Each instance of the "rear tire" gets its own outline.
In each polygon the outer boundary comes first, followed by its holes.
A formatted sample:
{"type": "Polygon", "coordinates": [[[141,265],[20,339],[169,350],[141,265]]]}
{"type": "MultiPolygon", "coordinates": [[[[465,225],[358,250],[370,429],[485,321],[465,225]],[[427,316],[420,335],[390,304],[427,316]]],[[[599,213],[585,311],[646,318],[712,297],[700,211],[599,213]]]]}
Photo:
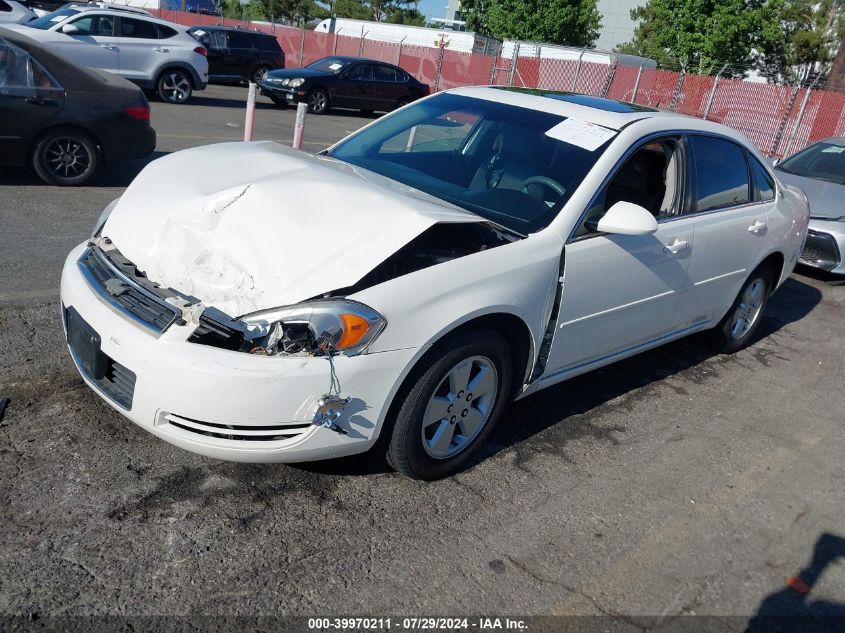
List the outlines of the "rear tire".
{"type": "Polygon", "coordinates": [[[414,383],[402,398],[391,434],[386,457],[389,464],[400,473],[413,479],[432,480],[452,475],[462,469],[491,433],[508,400],[512,373],[509,347],[501,335],[492,331],[479,331],[456,336],[438,349],[419,372],[414,383]]]}
{"type": "Polygon", "coordinates": [[[192,86],[191,79],[187,72],[179,69],[167,69],[160,75],[156,85],[158,94],[162,101],[174,104],[181,104],[186,102],[192,96],[192,86]]]}
{"type": "Polygon", "coordinates": [[[408,97],[404,97],[400,99],[399,99],[396,104],[394,109],[398,109],[410,103],[411,103],[411,99],[407,98],[408,97]]]}
{"type": "Polygon", "coordinates": [[[712,332],[716,346],[723,353],[735,353],[748,345],[760,323],[772,291],[773,285],[771,274],[767,268],[763,267],[754,270],[743,285],[731,307],[725,316],[712,332]]]}
{"type": "Polygon", "coordinates": [[[90,135],[81,130],[73,129],[57,129],[49,132],[38,141],[33,152],[33,167],[41,179],[50,184],[61,186],[75,186],[85,183],[95,172],[99,162],[97,145],[90,135]]]}
{"type": "Polygon", "coordinates": [[[325,89],[321,88],[315,88],[310,90],[306,96],[306,100],[308,107],[308,111],[313,114],[324,114],[330,107],[329,96],[325,89]]]}

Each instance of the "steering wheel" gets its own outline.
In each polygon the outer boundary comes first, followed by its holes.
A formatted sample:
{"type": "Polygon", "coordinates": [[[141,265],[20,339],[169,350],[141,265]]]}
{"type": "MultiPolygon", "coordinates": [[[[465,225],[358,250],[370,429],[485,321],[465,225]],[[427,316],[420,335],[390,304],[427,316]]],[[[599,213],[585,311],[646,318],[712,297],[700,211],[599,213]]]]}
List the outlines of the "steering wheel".
{"type": "Polygon", "coordinates": [[[529,188],[530,185],[535,184],[544,186],[552,190],[560,196],[564,196],[566,192],[565,188],[556,181],[547,177],[538,175],[530,177],[524,180],[519,189],[524,193],[531,195],[529,188]]]}
{"type": "Polygon", "coordinates": [[[501,153],[496,153],[488,160],[484,166],[485,170],[485,180],[484,184],[487,189],[493,189],[497,187],[503,178],[506,167],[506,165],[501,153]]]}

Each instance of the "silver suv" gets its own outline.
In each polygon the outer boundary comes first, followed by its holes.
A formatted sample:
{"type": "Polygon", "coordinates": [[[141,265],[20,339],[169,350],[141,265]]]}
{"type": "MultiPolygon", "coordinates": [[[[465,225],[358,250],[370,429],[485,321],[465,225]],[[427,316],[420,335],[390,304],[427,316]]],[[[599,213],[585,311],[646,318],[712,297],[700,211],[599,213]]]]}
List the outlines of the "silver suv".
{"type": "Polygon", "coordinates": [[[145,11],[136,8],[102,4],[96,5],[71,4],[28,23],[9,27],[22,32],[55,51],[61,56],[80,65],[112,72],[132,81],[143,88],[156,90],[162,101],[179,104],[187,101],[194,90],[204,90],[208,80],[207,50],[188,34],[186,27],[152,17],[145,11]]]}

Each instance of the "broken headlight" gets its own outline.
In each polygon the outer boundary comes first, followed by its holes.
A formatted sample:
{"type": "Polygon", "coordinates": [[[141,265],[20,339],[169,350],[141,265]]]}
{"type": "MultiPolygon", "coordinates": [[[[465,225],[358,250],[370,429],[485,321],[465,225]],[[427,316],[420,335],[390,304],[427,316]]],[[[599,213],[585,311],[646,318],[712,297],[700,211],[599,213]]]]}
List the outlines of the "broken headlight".
{"type": "Polygon", "coordinates": [[[242,350],[250,353],[267,355],[290,354],[330,354],[340,352],[351,355],[363,352],[385,327],[386,321],[380,314],[367,306],[350,300],[328,300],[310,302],[287,307],[256,312],[242,317],[241,321],[247,325],[250,333],[242,350]]]}

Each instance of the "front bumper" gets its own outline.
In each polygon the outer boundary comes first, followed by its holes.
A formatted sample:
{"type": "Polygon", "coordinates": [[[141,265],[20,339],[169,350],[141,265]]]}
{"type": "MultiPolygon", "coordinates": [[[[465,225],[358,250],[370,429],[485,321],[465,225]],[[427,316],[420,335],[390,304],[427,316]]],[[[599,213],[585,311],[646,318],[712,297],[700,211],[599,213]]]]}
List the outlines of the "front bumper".
{"type": "Polygon", "coordinates": [[[301,88],[289,88],[261,82],[259,84],[260,94],[292,104],[306,101],[306,91],[301,88]]]}
{"type": "Polygon", "coordinates": [[[303,357],[261,357],[187,342],[195,326],[174,324],[159,335],[144,328],[117,311],[102,295],[96,293],[77,265],[86,245],[82,243],[69,254],[62,274],[61,297],[65,311],[73,310],[99,335],[101,351],[108,357],[109,369],[105,378],[94,379],[71,348],[72,356],[85,382],[115,409],[145,430],[183,449],[220,459],[245,462],[288,462],[311,461],[364,452],[376,443],[389,404],[419,350],[409,349],[333,359],[343,395],[352,397],[337,424],[349,433],[345,435],[311,424],[318,399],[330,389],[330,367],[327,358],[303,357]]]}
{"type": "Polygon", "coordinates": [[[845,222],[810,219],[805,245],[798,262],[802,264],[837,274],[845,274],[845,262],[843,262],[843,253],[845,253],[845,222]]]}

